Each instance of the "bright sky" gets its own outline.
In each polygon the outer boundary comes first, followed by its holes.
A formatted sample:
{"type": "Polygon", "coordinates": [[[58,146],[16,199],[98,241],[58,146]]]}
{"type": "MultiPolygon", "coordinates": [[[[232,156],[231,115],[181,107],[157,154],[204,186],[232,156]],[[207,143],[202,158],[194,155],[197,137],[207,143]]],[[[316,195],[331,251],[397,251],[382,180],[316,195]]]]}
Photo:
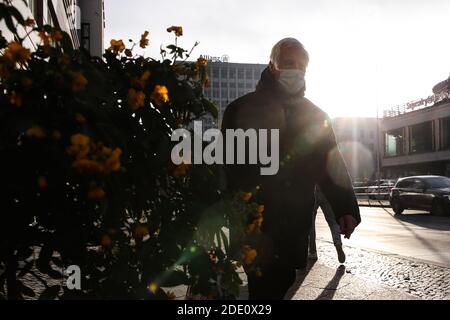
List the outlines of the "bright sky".
{"type": "Polygon", "coordinates": [[[280,39],[289,36],[299,39],[310,53],[310,63],[307,73],[307,97],[333,117],[344,116],[376,116],[377,105],[381,109],[430,95],[432,87],[449,76],[450,68],[450,43],[448,39],[450,0],[280,0],[276,1],[260,0],[229,0],[225,1],[173,0],[169,1],[127,0],[105,0],[106,20],[105,42],[108,48],[110,39],[139,39],[142,32],[149,29],[150,46],[146,52],[147,56],[159,58],[159,48],[161,44],[167,45],[173,43],[173,36],[165,31],[170,25],[183,26],[184,34],[178,45],[188,49],[197,41],[201,42],[192,55],[196,58],[202,54],[213,56],[230,55],[230,62],[259,63],[268,63],[271,48],[280,39]]]}

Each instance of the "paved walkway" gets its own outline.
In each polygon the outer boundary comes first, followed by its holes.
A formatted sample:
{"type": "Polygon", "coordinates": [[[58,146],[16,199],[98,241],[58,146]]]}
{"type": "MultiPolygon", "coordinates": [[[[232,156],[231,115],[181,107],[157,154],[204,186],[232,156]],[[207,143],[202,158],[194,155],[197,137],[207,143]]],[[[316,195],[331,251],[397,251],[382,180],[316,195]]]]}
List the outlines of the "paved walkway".
{"type": "MultiPolygon", "coordinates": [[[[298,272],[296,281],[287,294],[285,299],[294,300],[414,300],[418,298],[406,293],[382,285],[375,282],[367,281],[348,272],[344,264],[336,269],[323,265],[319,262],[310,262],[306,271],[298,272]]],[[[246,286],[242,291],[240,299],[246,299],[247,295],[246,286]]]]}

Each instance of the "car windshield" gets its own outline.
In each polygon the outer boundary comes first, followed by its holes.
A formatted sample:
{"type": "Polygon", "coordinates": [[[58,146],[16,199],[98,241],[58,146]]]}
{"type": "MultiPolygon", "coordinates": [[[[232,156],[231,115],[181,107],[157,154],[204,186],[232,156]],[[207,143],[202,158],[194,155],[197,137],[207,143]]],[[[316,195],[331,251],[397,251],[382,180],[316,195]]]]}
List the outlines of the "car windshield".
{"type": "Polygon", "coordinates": [[[433,188],[450,188],[450,178],[443,177],[441,178],[433,178],[427,179],[427,183],[433,188]]]}

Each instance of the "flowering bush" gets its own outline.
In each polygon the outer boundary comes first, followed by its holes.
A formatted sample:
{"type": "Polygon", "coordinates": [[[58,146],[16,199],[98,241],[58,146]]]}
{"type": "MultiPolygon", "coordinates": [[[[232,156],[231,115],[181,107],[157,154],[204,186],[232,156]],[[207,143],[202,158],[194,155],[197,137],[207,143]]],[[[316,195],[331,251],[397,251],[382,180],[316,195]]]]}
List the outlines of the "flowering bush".
{"type": "MultiPolygon", "coordinates": [[[[127,47],[122,40],[112,40],[103,57],[92,57],[85,51],[72,49],[69,35],[49,26],[36,27],[31,19],[24,20],[14,7],[0,4],[0,18],[15,35],[16,41],[8,42],[0,36],[0,173],[1,177],[0,270],[0,295],[13,299],[38,295],[42,298],[129,299],[160,299],[173,298],[170,287],[187,284],[192,295],[223,298],[237,296],[241,282],[235,269],[240,265],[229,255],[228,238],[224,232],[230,223],[246,223],[247,213],[256,213],[249,229],[241,228],[241,232],[256,232],[262,221],[262,208],[237,196],[224,196],[219,167],[203,166],[173,165],[170,158],[172,143],[169,136],[174,129],[188,126],[194,120],[208,113],[217,116],[216,106],[202,96],[202,87],[208,85],[206,60],[200,58],[196,63],[186,61],[190,54],[176,44],[183,31],[181,27],[171,27],[166,31],[175,33],[175,44],[161,50],[163,61],[136,55],[133,50],[136,45],[144,49],[151,42],[147,30],[138,42],[127,47]],[[71,265],[78,265],[82,271],[81,290],[69,290],[63,285],[52,285],[50,279],[64,279],[60,271],[71,265]],[[33,52],[23,46],[24,39],[17,34],[14,20],[39,36],[40,42],[33,52]],[[27,286],[26,277],[35,278],[44,288],[40,291],[27,286]]],[[[250,246],[242,248],[242,263],[250,265],[257,254],[250,246]]]]}

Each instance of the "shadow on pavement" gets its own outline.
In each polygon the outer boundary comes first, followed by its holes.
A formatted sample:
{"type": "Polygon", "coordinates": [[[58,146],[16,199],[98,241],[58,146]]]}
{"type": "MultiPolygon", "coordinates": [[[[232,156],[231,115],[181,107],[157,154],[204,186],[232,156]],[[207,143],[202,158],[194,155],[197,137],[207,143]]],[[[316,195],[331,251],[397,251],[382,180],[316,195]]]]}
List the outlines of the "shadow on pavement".
{"type": "Polygon", "coordinates": [[[335,274],[333,277],[325,287],[323,291],[316,299],[317,300],[332,300],[338,288],[340,281],[345,274],[346,269],[344,265],[340,265],[337,269],[335,274]]]}
{"type": "Polygon", "coordinates": [[[395,219],[429,229],[439,230],[444,231],[450,231],[450,217],[446,217],[434,216],[428,213],[408,213],[407,211],[404,213],[399,215],[397,214],[394,215],[395,219]]]}
{"type": "Polygon", "coordinates": [[[286,294],[284,299],[287,300],[291,300],[299,289],[303,283],[308,274],[313,267],[317,260],[308,260],[308,264],[306,268],[303,270],[297,270],[297,276],[295,282],[291,287],[286,294]]]}

